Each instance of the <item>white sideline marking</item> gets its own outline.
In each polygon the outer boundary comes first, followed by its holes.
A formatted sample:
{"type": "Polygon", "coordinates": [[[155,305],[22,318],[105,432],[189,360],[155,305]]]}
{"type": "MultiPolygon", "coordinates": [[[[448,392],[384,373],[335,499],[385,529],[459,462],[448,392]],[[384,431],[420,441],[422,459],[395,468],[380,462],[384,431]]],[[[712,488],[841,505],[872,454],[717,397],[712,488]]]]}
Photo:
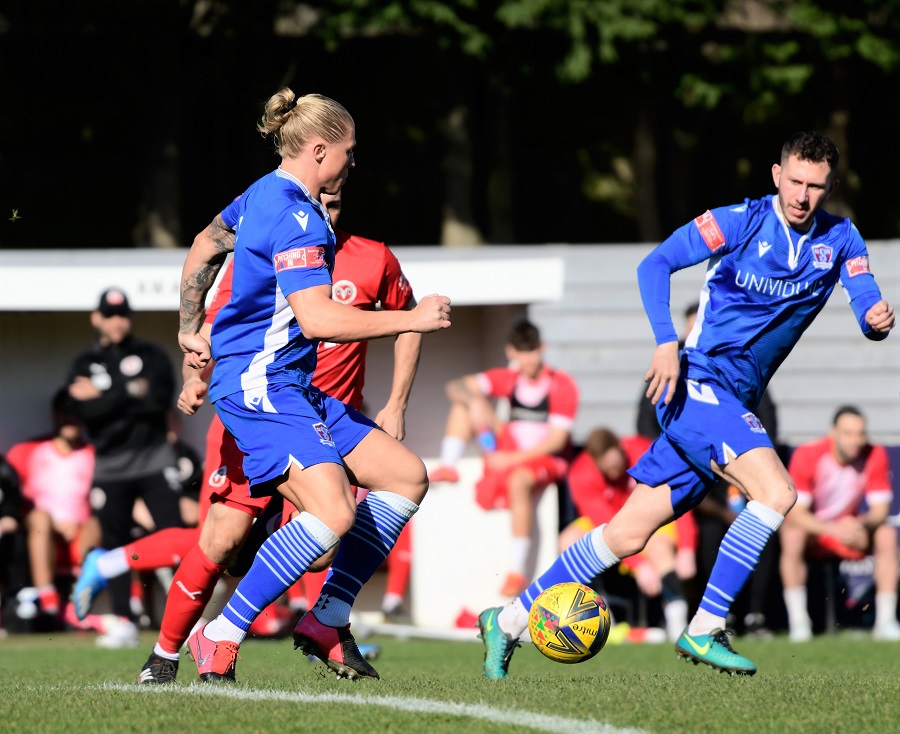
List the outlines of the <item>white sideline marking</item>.
{"type": "Polygon", "coordinates": [[[337,703],[345,705],[376,706],[413,713],[453,715],[554,733],[569,731],[577,731],[584,734],[647,734],[643,730],[631,728],[620,728],[601,722],[548,715],[534,712],[497,708],[482,704],[453,703],[408,697],[332,694],[316,694],[269,690],[252,690],[241,688],[194,684],[186,687],[178,686],[154,686],[107,683],[98,687],[104,690],[165,695],[188,695],[204,697],[220,697],[245,701],[271,701],[304,704],[317,703],[337,703]]]}

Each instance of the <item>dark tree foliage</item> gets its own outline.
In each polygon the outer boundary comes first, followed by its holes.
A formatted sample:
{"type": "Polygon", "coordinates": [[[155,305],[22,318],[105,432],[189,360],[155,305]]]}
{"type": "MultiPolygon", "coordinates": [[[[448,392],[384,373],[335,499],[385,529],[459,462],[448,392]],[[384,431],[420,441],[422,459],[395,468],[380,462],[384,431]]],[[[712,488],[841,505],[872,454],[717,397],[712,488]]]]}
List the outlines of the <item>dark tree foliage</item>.
{"type": "Polygon", "coordinates": [[[358,163],[346,191],[348,228],[395,245],[439,243],[455,223],[475,241],[499,243],[653,241],[704,209],[771,192],[770,169],[784,138],[799,128],[820,128],[834,136],[843,152],[840,196],[830,208],[852,216],[868,239],[900,237],[900,224],[888,172],[897,168],[900,150],[892,143],[900,114],[900,1],[848,0],[628,0],[501,0],[495,4],[468,0],[335,0],[325,3],[284,0],[133,0],[127,3],[91,0],[74,3],[12,0],[0,8],[0,64],[4,90],[0,127],[0,248],[184,246],[235,196],[279,161],[253,128],[266,98],[285,83],[299,93],[320,92],[344,102],[357,121],[358,163]]]}

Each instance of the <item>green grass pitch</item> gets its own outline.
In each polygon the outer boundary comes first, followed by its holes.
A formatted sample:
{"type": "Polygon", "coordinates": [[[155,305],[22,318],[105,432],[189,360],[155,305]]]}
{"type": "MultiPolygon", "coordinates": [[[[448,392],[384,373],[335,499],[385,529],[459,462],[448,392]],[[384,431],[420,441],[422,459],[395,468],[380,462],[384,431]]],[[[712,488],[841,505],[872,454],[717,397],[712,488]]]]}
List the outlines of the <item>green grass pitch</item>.
{"type": "Polygon", "coordinates": [[[489,682],[480,677],[482,647],[476,643],[369,638],[384,648],[376,663],[382,681],[339,681],[294,650],[291,641],[248,640],[242,647],[236,687],[198,684],[192,660],[183,655],[177,685],[166,687],[135,686],[137,674],[155,638],[144,632],[139,649],[105,650],[94,646],[92,634],[23,635],[0,640],[0,731],[81,734],[183,732],[198,734],[261,732],[351,733],[410,732],[601,732],[605,734],[684,732],[863,733],[900,732],[900,645],[872,642],[868,636],[818,637],[808,644],[792,645],[783,637],[765,641],[735,639],[734,646],[757,663],[760,672],[753,678],[735,678],[677,660],[671,645],[610,645],[590,662],[568,666],[550,662],[528,644],[516,652],[508,681],[489,682]]]}

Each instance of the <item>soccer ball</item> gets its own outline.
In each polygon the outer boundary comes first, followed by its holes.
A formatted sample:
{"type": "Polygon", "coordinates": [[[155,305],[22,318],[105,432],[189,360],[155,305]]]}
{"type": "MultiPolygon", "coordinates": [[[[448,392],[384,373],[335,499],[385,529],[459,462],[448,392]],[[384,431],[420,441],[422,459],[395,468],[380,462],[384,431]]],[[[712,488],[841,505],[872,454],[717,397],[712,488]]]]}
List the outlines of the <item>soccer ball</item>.
{"type": "Polygon", "coordinates": [[[586,661],[601,651],[607,641],[611,624],[609,611],[605,601],[592,589],[576,582],[567,582],[552,586],[541,593],[532,604],[529,616],[529,631],[533,644],[543,655],[557,662],[571,664],[586,661]]]}

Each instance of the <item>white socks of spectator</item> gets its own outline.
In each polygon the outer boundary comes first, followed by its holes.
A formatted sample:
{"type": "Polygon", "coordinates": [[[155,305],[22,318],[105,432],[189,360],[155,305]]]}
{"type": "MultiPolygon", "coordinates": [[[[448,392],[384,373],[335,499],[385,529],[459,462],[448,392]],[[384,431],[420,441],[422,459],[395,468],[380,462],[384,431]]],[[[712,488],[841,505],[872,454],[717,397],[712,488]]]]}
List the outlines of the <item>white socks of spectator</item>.
{"type": "Polygon", "coordinates": [[[663,611],[665,620],[667,637],[670,642],[676,642],[686,627],[688,619],[688,606],[685,599],[676,599],[665,604],[663,611]]]}
{"type": "Polygon", "coordinates": [[[403,596],[393,593],[385,593],[382,602],[382,612],[386,614],[395,614],[402,606],[403,600],[403,596]]]}
{"type": "Polygon", "coordinates": [[[532,541],[530,537],[514,537],[512,539],[511,560],[510,571],[524,576],[528,556],[532,546],[532,541]]]}
{"type": "Polygon", "coordinates": [[[783,596],[788,616],[788,620],[790,628],[795,628],[809,626],[810,622],[807,604],[807,590],[805,586],[797,586],[799,587],[784,588],[783,592],[783,596]]]}
{"type": "Polygon", "coordinates": [[[896,592],[875,593],[875,628],[883,628],[893,626],[897,624],[896,614],[897,602],[898,596],[896,592]]]}
{"type": "Polygon", "coordinates": [[[442,440],[440,454],[440,463],[442,466],[455,467],[464,454],[466,446],[466,441],[461,438],[454,436],[445,436],[442,440]]]}

